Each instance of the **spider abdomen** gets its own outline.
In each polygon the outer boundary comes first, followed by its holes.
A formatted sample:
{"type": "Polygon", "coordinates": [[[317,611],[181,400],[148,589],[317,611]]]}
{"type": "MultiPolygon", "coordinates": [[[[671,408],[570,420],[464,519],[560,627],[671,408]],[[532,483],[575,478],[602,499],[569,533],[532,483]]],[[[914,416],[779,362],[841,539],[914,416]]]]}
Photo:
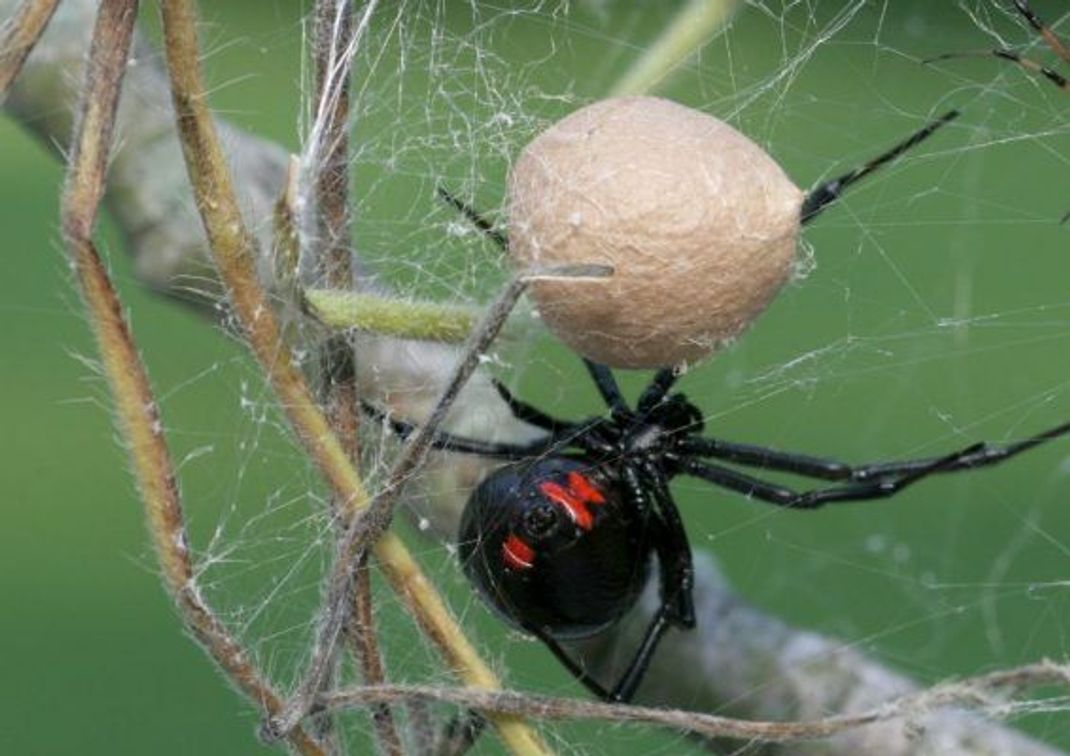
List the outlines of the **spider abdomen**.
{"type": "Polygon", "coordinates": [[[472,493],[462,518],[459,540],[463,568],[489,604],[510,624],[528,631],[535,629],[558,638],[581,637],[594,634],[616,622],[635,602],[647,579],[653,547],[645,518],[628,508],[617,484],[604,473],[578,457],[552,456],[526,463],[509,465],[493,473],[472,493]]]}

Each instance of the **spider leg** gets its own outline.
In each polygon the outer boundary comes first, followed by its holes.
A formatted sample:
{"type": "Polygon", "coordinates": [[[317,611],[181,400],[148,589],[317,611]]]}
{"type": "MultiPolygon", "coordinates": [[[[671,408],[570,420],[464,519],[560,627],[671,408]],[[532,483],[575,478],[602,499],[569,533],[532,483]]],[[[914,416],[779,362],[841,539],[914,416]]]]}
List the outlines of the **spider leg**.
{"type": "Polygon", "coordinates": [[[653,617],[646,630],[642,641],[629,667],[612,691],[603,698],[609,702],[627,703],[631,701],[651,662],[655,651],[666,631],[674,624],[671,617],[671,610],[668,604],[663,603],[653,617]]]}
{"type": "Polygon", "coordinates": [[[663,579],[662,597],[675,597],[676,608],[671,618],[680,628],[689,629],[695,627],[695,614],[693,596],[694,572],[690,547],[682,519],[669,490],[666,477],[654,464],[644,464],[645,478],[644,483],[653,491],[660,518],[660,532],[656,534],[656,546],[663,579]]]}
{"type": "Polygon", "coordinates": [[[434,747],[431,752],[440,756],[457,756],[468,752],[478,739],[487,726],[487,719],[480,713],[472,708],[462,713],[454,716],[443,729],[435,741],[434,747]]]}
{"type": "Polygon", "coordinates": [[[669,495],[663,476],[648,468],[643,475],[633,467],[625,466],[622,472],[625,485],[637,511],[651,511],[645,500],[647,490],[653,490],[658,509],[650,519],[660,572],[660,606],[648,624],[641,642],[626,670],[614,687],[604,698],[614,702],[630,702],[640,684],[666,631],[671,627],[693,628],[695,624],[693,600],[693,573],[690,548],[678,512],[669,495]]]}
{"type": "Polygon", "coordinates": [[[557,640],[540,628],[533,626],[526,626],[525,630],[542,642],[575,679],[583,685],[593,694],[603,700],[610,701],[614,700],[610,691],[588,673],[586,669],[569,655],[557,640]]]}
{"type": "Polygon", "coordinates": [[[876,478],[868,481],[847,483],[843,485],[798,492],[790,488],[766,482],[754,477],[726,468],[692,459],[682,459],[682,471],[714,484],[778,506],[799,509],[815,509],[830,503],[837,502],[870,500],[891,497],[907,487],[935,473],[943,471],[984,449],[983,444],[978,444],[932,461],[923,467],[888,477],[876,478]]]}
{"type": "Polygon", "coordinates": [[[494,385],[502,399],[506,402],[514,416],[519,419],[549,432],[555,440],[554,446],[567,443],[590,453],[607,455],[613,453],[614,447],[598,434],[598,429],[606,423],[603,417],[597,417],[579,422],[571,422],[552,416],[514,396],[504,385],[495,380],[494,385]]]}
{"type": "MultiPolygon", "coordinates": [[[[508,460],[521,460],[539,456],[550,452],[562,442],[556,435],[546,436],[525,444],[518,444],[503,442],[490,442],[458,436],[445,432],[436,432],[432,438],[431,446],[436,449],[508,460]]],[[[403,439],[407,439],[417,428],[415,424],[389,416],[381,410],[365,402],[362,409],[374,419],[389,424],[394,433],[403,439]]]]}
{"type": "Polygon", "coordinates": [[[623,474],[627,490],[636,512],[651,512],[649,523],[654,530],[653,537],[659,561],[660,575],[660,605],[645,629],[643,637],[626,670],[612,689],[606,688],[566,651],[554,637],[537,627],[529,626],[525,629],[547,646],[563,666],[582,684],[597,697],[610,702],[630,702],[647,670],[660,641],[669,627],[693,628],[695,623],[692,593],[693,573],[690,550],[678,511],[672,502],[662,476],[652,468],[642,473],[634,467],[624,467],[623,474]],[[652,489],[658,509],[653,508],[647,498],[652,489]]]}
{"type": "Polygon", "coordinates": [[[673,368],[663,368],[658,370],[651,382],[642,393],[637,403],[637,411],[642,414],[649,411],[663,400],[679,377],[673,368]]]}
{"type": "Polygon", "coordinates": [[[484,215],[440,185],[436,188],[440,198],[460,212],[480,231],[489,238],[503,250],[508,250],[508,242],[505,234],[495,229],[493,223],[487,219],[484,215]]]}
{"type": "Polygon", "coordinates": [[[493,384],[498,393],[508,406],[514,416],[523,421],[537,427],[555,434],[567,433],[576,429],[577,424],[554,417],[514,396],[510,390],[497,380],[493,380],[493,384]]]}
{"type": "MultiPolygon", "coordinates": [[[[987,51],[979,51],[943,54],[923,61],[924,63],[968,57],[994,57],[1009,61],[1027,70],[1039,74],[1064,91],[1070,91],[1070,80],[1052,69],[1020,55],[1012,50],[1002,49],[995,49],[987,51]]],[[[1053,52],[1064,61],[1070,63],[1070,50],[1052,30],[1035,14],[1026,0],[1012,0],[1015,8],[1044,40],[1053,52]]]]}
{"type": "Polygon", "coordinates": [[[994,57],[1011,62],[1027,70],[1040,74],[1062,90],[1070,91],[1070,81],[1065,77],[1052,69],[1025,57],[1012,50],[998,48],[1000,49],[946,53],[923,60],[925,64],[941,61],[973,57],[994,57]]]}
{"type": "MultiPolygon", "coordinates": [[[[743,465],[834,481],[864,482],[896,475],[905,475],[925,470],[946,458],[940,457],[850,465],[840,461],[806,455],[767,449],[759,446],[722,441],[717,439],[683,439],[678,446],[685,456],[711,457],[743,465]]],[[[1070,423],[1064,423],[1023,440],[1002,446],[983,443],[970,447],[973,451],[969,454],[957,453],[953,462],[934,471],[942,473],[973,469],[997,464],[1048,441],[1070,434],[1070,423]]]]}
{"type": "Polygon", "coordinates": [[[796,474],[826,480],[835,481],[850,480],[854,469],[844,462],[825,458],[770,449],[755,445],[731,442],[710,438],[684,438],[679,443],[679,449],[686,456],[709,457],[747,466],[796,474]]]}
{"type": "Polygon", "coordinates": [[[1064,61],[1070,63],[1070,49],[1060,39],[1032,10],[1027,0],[1013,0],[1014,6],[1036,32],[1039,33],[1052,50],[1064,61]]]}
{"type": "Polygon", "coordinates": [[[630,414],[630,410],[610,369],[606,366],[588,359],[584,358],[583,361],[601,396],[609,408],[613,416],[617,417],[630,414]]]}
{"type": "Polygon", "coordinates": [[[1001,49],[992,50],[992,55],[998,58],[1010,61],[1018,65],[1023,68],[1040,74],[1059,88],[1065,91],[1070,90],[1070,82],[1062,75],[1050,68],[1023,57],[1013,51],[1001,49]]]}
{"type": "Polygon", "coordinates": [[[855,169],[832,180],[824,182],[816,186],[807,194],[800,211],[800,222],[803,226],[811,221],[831,204],[838,200],[847,187],[872,173],[884,165],[892,162],[909,150],[922,142],[940,128],[958,117],[960,111],[952,110],[933,121],[884,153],[855,169]]]}

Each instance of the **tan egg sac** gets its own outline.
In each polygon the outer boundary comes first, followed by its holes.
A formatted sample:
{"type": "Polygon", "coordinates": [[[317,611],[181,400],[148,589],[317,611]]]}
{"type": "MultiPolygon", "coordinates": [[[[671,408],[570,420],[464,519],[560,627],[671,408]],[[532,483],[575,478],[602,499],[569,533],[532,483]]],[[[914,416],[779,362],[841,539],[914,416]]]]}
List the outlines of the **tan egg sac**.
{"type": "Polygon", "coordinates": [[[719,119],[658,97],[623,97],[596,102],[558,121],[526,147],[511,172],[509,190],[509,248],[519,269],[570,263],[598,263],[614,265],[615,275],[603,281],[541,281],[530,289],[548,327],[581,355],[617,368],[655,368],[699,360],[739,334],[761,312],[792,273],[803,194],[762,149],[719,119]]]}

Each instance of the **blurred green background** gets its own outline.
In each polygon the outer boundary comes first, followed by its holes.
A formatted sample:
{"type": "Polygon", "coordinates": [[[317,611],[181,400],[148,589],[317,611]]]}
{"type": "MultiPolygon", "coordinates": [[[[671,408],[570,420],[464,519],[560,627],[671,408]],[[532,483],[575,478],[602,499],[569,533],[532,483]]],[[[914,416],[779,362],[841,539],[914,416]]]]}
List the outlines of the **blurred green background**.
{"type": "MultiPolygon", "coordinates": [[[[787,290],[737,346],[689,373],[682,385],[719,436],[858,461],[937,453],[975,441],[1019,438],[1070,417],[1070,260],[1060,216],[1070,208],[1070,96],[996,60],[968,60],[923,68],[918,60],[941,52],[1011,44],[1048,63],[1054,58],[999,2],[750,4],[658,93],[725,118],[763,145],[803,187],[866,159],[950,106],[964,109],[960,121],[828,212],[804,237],[816,267],[787,290]]],[[[6,753],[256,753],[255,717],[182,632],[159,582],[124,458],[111,425],[105,386],[91,363],[95,354],[57,238],[57,193],[62,174],[55,158],[8,119],[0,119],[0,219],[6,250],[0,297],[3,331],[0,456],[7,506],[0,537],[0,750],[6,753]]],[[[890,502],[847,506],[814,514],[783,512],[686,480],[675,488],[695,549],[713,549],[741,594],[788,621],[837,636],[926,682],[1067,654],[1070,445],[1061,442],[1000,469],[931,481],[890,502]]],[[[367,263],[401,290],[447,300],[484,300],[501,275],[495,250],[467,235],[432,197],[439,179],[473,191],[481,207],[499,208],[508,161],[542,125],[603,94],[672,16],[676,3],[582,2],[564,6],[384,2],[360,59],[356,238],[367,263]]],[[[314,477],[290,444],[243,349],[217,327],[140,289],[107,220],[100,233],[161,401],[210,595],[283,682],[304,644],[325,550],[315,547],[324,530],[314,477]]],[[[212,105],[237,123],[296,151],[302,122],[302,4],[268,0],[202,4],[212,105]]],[[[450,593],[452,604],[514,684],[549,693],[579,692],[536,643],[517,643],[470,597],[445,549],[405,535],[450,593]]],[[[528,399],[568,416],[598,406],[572,355],[544,336],[502,350],[497,371],[528,399]]],[[[671,734],[555,726],[555,745],[583,752],[678,752],[687,746],[671,734]]],[[[382,592],[389,664],[397,680],[434,680],[432,654],[403,629],[407,621],[382,592]]],[[[1070,719],[1058,711],[1021,719],[1023,728],[1070,748],[1070,719]]],[[[353,719],[355,752],[365,746],[366,722],[353,719]]],[[[1036,0],[1036,11],[1057,20],[1061,4],[1036,0]]],[[[625,381],[635,391],[647,376],[638,372],[625,381]]]]}

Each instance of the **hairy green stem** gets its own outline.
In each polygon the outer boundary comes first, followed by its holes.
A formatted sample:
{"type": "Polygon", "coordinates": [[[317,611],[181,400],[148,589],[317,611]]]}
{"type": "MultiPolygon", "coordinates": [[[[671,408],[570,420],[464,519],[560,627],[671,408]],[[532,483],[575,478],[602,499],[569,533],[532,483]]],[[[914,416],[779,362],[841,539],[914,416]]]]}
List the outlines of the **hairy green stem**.
{"type": "Polygon", "coordinates": [[[468,337],[479,317],[479,311],[472,307],[408,300],[368,293],[321,289],[311,289],[304,292],[305,304],[313,316],[328,327],[336,329],[349,329],[406,339],[452,343],[461,343],[468,337]]]}

